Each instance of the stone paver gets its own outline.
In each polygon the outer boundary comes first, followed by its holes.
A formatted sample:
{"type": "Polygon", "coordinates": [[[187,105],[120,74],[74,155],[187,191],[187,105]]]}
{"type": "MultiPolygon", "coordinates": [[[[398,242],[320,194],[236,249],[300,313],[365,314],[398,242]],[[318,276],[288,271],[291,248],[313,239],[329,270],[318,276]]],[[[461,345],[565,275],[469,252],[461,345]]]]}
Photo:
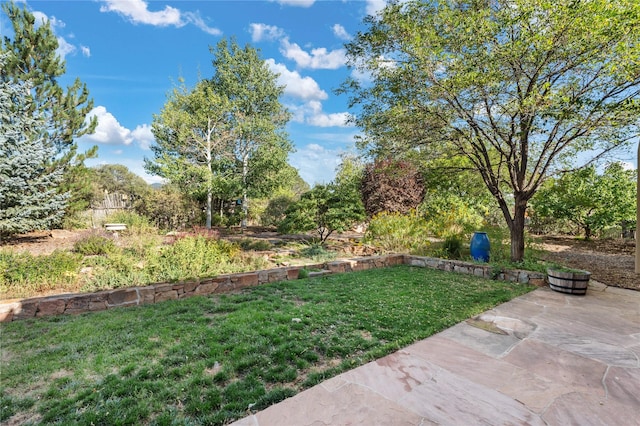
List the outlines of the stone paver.
{"type": "Polygon", "coordinates": [[[541,288],[383,358],[337,376],[280,403],[238,421],[237,426],[352,425],[476,425],[603,425],[640,426],[640,293],[597,285],[589,288],[586,296],[567,295],[541,288]]]}

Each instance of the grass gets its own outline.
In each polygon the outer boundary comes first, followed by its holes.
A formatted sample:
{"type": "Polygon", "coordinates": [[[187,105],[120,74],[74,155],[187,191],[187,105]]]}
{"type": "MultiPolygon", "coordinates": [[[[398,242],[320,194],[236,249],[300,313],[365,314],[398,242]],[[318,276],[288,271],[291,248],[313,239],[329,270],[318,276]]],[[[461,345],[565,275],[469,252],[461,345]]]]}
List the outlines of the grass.
{"type": "Polygon", "coordinates": [[[0,380],[0,422],[16,416],[26,422],[64,424],[149,424],[153,425],[224,424],[280,401],[341,372],[385,355],[528,291],[531,287],[426,269],[402,266],[391,268],[264,285],[241,293],[208,298],[202,297],[76,316],[62,316],[1,324],[2,338],[0,380]]]}

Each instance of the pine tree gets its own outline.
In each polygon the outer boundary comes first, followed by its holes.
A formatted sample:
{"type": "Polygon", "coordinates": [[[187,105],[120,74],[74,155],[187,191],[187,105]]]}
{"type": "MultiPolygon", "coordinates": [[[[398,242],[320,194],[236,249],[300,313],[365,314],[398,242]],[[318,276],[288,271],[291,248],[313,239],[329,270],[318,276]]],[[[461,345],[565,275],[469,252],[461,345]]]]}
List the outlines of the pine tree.
{"type": "Polygon", "coordinates": [[[57,54],[58,42],[49,22],[37,22],[34,16],[25,5],[19,6],[14,1],[3,3],[2,8],[12,24],[13,38],[5,36],[0,51],[6,55],[0,70],[0,81],[18,84],[29,82],[31,101],[29,107],[33,117],[46,119],[47,127],[41,127],[33,136],[47,139],[54,149],[48,159],[51,168],[62,168],[63,176],[58,189],[59,193],[71,192],[67,207],[67,215],[87,208],[90,195],[90,184],[86,178],[85,159],[95,157],[97,152],[97,146],[83,153],[78,153],[75,140],[83,135],[92,133],[97,125],[95,117],[89,121],[85,121],[87,114],[93,109],[93,100],[89,98],[89,92],[85,84],[78,79],[64,90],[58,83],[58,78],[66,73],[65,61],[57,54]]]}
{"type": "MultiPolygon", "coordinates": [[[[33,107],[29,93],[29,85],[0,81],[0,159],[0,234],[1,238],[38,229],[46,229],[63,216],[68,193],[61,194],[56,190],[62,179],[62,167],[52,169],[47,160],[55,155],[56,149],[49,139],[43,136],[41,129],[46,127],[46,119],[42,113],[34,115],[31,111],[33,107]]],[[[0,60],[0,67],[4,61],[4,55],[0,60]]]]}

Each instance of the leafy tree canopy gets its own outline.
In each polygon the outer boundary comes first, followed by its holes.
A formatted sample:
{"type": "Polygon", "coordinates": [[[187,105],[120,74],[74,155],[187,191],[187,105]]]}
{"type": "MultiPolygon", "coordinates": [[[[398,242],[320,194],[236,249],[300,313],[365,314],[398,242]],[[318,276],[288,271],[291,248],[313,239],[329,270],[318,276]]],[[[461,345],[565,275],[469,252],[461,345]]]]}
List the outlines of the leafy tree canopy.
{"type": "Polygon", "coordinates": [[[153,132],[157,143],[152,148],[154,159],[145,161],[145,168],[150,172],[164,177],[196,198],[206,198],[207,214],[207,226],[211,226],[212,204],[215,198],[222,200],[244,196],[243,208],[246,214],[247,196],[262,196],[282,184],[282,179],[291,174],[287,164],[287,156],[292,149],[292,145],[283,129],[290,116],[278,100],[284,89],[276,84],[277,76],[271,71],[255,49],[249,46],[240,48],[235,41],[222,40],[211,50],[214,56],[213,63],[215,72],[212,78],[200,80],[192,90],[183,83],[171,93],[161,113],[154,117],[153,132]]]}
{"type": "Polygon", "coordinates": [[[406,161],[396,161],[386,158],[367,165],[364,171],[361,187],[361,191],[366,212],[370,217],[383,211],[390,212],[406,213],[415,208],[422,202],[425,191],[421,175],[411,163],[406,161]]]}
{"type": "Polygon", "coordinates": [[[364,209],[358,193],[351,186],[332,183],[324,185],[317,185],[308,192],[302,195],[299,201],[290,206],[286,212],[286,217],[279,227],[279,232],[283,233],[316,231],[321,241],[325,242],[334,232],[344,232],[365,218],[364,209]]]}
{"type": "Polygon", "coordinates": [[[510,230],[512,261],[522,260],[524,253],[524,221],[527,204],[547,177],[564,169],[581,152],[590,151],[590,161],[596,161],[615,148],[627,146],[638,132],[640,109],[640,43],[640,3],[634,0],[549,1],[545,0],[450,0],[393,2],[376,16],[366,18],[366,31],[359,33],[347,47],[350,65],[371,78],[366,81],[348,80],[340,90],[350,93],[352,106],[357,107],[355,122],[365,131],[361,145],[375,152],[390,152],[437,157],[463,156],[474,168],[497,203],[510,230]]]}
{"type": "Polygon", "coordinates": [[[532,204],[535,214],[556,219],[566,219],[578,226],[584,231],[585,238],[589,239],[594,233],[611,226],[619,225],[624,221],[634,222],[636,213],[636,175],[637,171],[625,170],[620,163],[615,162],[608,165],[602,174],[598,174],[595,167],[591,166],[571,173],[566,174],[559,179],[548,181],[532,200],[532,204]]]}

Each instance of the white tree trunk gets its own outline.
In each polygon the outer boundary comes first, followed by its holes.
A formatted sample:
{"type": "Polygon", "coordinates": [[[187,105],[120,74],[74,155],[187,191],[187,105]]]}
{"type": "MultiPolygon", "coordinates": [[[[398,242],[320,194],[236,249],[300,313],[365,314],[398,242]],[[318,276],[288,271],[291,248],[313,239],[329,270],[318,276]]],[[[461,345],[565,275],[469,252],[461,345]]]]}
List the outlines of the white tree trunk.
{"type": "Polygon", "coordinates": [[[243,199],[242,206],[243,216],[241,224],[241,228],[246,228],[247,224],[248,211],[247,187],[248,163],[249,156],[247,152],[243,156],[243,168],[242,172],[243,190],[243,199]]]}
{"type": "Polygon", "coordinates": [[[638,176],[638,181],[636,187],[636,197],[637,201],[636,208],[636,274],[640,274],[640,142],[638,142],[638,164],[636,167],[636,172],[638,176]]]}

